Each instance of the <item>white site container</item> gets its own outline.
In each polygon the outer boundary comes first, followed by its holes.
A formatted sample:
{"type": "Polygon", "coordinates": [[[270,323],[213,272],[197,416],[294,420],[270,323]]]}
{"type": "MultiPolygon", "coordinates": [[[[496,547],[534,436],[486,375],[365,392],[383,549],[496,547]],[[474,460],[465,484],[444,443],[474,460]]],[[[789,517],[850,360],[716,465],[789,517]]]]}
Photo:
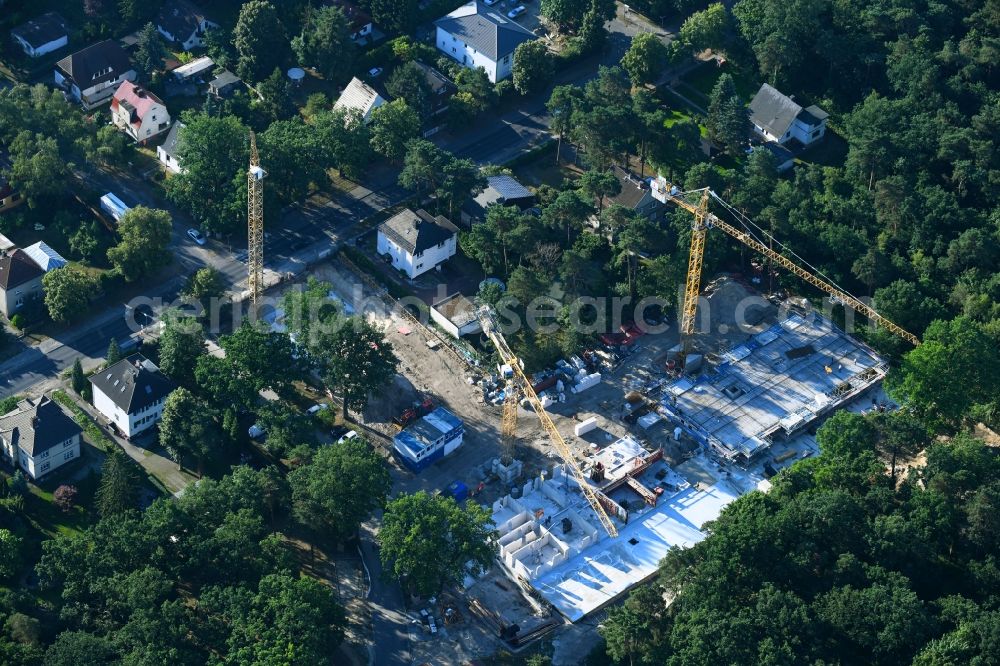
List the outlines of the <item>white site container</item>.
{"type": "Polygon", "coordinates": [[[597,427],[597,417],[591,417],[574,425],[574,434],[579,437],[593,430],[597,427]]]}

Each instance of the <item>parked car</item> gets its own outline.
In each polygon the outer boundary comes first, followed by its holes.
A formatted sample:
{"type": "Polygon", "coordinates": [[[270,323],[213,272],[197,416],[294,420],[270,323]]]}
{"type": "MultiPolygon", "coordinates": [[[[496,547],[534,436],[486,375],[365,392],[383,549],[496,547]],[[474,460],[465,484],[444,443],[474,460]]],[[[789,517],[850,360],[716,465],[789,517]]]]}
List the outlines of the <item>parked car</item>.
{"type": "Polygon", "coordinates": [[[307,409],[307,414],[314,415],[321,411],[329,408],[329,405],[326,403],[317,403],[307,409]]]}
{"type": "Polygon", "coordinates": [[[193,239],[197,244],[201,245],[205,245],[206,241],[205,237],[199,230],[192,228],[187,230],[187,235],[193,239]]]}
{"type": "Polygon", "coordinates": [[[377,78],[383,73],[383,68],[379,67],[374,67],[368,70],[368,75],[372,78],[377,78]]]}
{"type": "Polygon", "coordinates": [[[248,434],[251,439],[255,439],[260,438],[265,434],[265,430],[258,424],[253,424],[248,430],[248,434]]]}
{"type": "Polygon", "coordinates": [[[516,18],[521,15],[527,11],[526,7],[523,5],[519,5],[521,6],[516,7],[508,12],[507,16],[512,19],[516,18]]]}
{"type": "Polygon", "coordinates": [[[345,434],[338,439],[337,442],[338,445],[354,439],[358,437],[358,433],[354,430],[350,430],[345,434]]]}
{"type": "Polygon", "coordinates": [[[499,0],[483,0],[484,4],[488,6],[492,6],[496,4],[499,0]]]}

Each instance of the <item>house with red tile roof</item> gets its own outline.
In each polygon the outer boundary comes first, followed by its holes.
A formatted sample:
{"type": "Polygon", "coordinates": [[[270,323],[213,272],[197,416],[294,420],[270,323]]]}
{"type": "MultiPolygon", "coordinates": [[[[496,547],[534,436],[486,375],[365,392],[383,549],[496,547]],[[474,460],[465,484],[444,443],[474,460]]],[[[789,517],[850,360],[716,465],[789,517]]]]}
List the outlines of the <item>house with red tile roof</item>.
{"type": "Polygon", "coordinates": [[[137,142],[144,143],[168,130],[171,124],[171,119],[163,102],[153,93],[130,81],[124,81],[113,96],[111,103],[112,122],[137,142]]]}

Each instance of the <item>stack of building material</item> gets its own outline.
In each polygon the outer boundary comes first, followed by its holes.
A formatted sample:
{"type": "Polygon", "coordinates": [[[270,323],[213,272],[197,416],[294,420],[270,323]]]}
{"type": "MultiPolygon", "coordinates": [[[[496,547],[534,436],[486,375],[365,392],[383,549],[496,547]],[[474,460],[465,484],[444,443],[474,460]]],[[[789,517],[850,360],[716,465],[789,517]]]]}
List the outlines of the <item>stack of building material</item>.
{"type": "Polygon", "coordinates": [[[593,430],[597,427],[597,417],[590,417],[574,426],[574,434],[579,437],[593,430]]]}
{"type": "Polygon", "coordinates": [[[576,385],[571,388],[572,392],[577,394],[595,386],[601,381],[601,373],[595,373],[586,375],[578,381],[576,385]]]}

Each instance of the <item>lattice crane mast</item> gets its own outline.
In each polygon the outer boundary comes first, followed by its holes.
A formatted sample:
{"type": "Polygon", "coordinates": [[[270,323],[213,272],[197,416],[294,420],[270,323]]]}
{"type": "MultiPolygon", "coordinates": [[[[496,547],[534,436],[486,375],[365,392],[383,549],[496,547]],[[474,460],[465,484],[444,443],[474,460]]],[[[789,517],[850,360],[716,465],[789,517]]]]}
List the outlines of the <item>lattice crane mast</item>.
{"type": "Polygon", "coordinates": [[[785,256],[762,243],[750,234],[728,223],[708,211],[710,197],[730,209],[728,204],[708,188],[683,192],[667,183],[663,191],[666,199],[694,215],[689,255],[689,261],[681,323],[681,334],[686,348],[694,331],[700,287],[703,257],[706,237],[709,228],[717,228],[823,291],[853,310],[862,314],[876,324],[885,328],[916,346],[921,343],[917,337],[881,315],[868,305],[796,264],[785,256]],[[693,204],[682,197],[700,192],[699,203],[693,204]]]}
{"type": "Polygon", "coordinates": [[[502,408],[501,431],[501,451],[500,460],[502,465],[510,466],[514,459],[516,436],[518,400],[518,394],[515,382],[509,382],[506,389],[506,393],[502,408]]]}
{"type": "Polygon", "coordinates": [[[251,146],[250,165],[247,173],[248,191],[248,287],[252,308],[257,308],[263,286],[263,181],[267,174],[261,167],[257,147],[255,133],[250,130],[250,142],[251,146]]]}
{"type": "MultiPolygon", "coordinates": [[[[618,531],[601,502],[599,491],[592,487],[576,461],[574,455],[545,410],[529,379],[524,372],[519,358],[513,353],[501,331],[495,314],[489,306],[483,306],[477,312],[483,331],[495,346],[503,364],[510,366],[514,375],[514,381],[529,401],[562,460],[575,478],[585,498],[610,536],[617,537],[618,531]]],[[[505,411],[507,403],[505,399],[505,411]]]]}

